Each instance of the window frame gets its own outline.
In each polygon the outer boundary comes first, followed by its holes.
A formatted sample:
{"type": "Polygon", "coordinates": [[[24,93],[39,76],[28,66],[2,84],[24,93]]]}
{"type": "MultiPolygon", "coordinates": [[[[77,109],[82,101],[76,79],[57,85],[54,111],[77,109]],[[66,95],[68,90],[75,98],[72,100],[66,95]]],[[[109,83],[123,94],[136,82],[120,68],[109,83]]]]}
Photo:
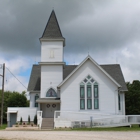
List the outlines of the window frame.
{"type": "Polygon", "coordinates": [[[39,95],[37,93],[34,98],[35,102],[34,106],[37,107],[38,107],[38,103],[36,101],[39,97],[39,95]]]}
{"type": "Polygon", "coordinates": [[[118,110],[121,111],[121,97],[119,93],[118,96],[118,110]]]}
{"type": "Polygon", "coordinates": [[[96,81],[92,76],[88,74],[82,81],[79,86],[80,86],[79,90],[80,96],[79,94],[80,100],[80,110],[99,110],[99,85],[96,81]],[[84,107],[82,107],[83,105],[84,103],[84,107]]]}
{"type": "Polygon", "coordinates": [[[99,89],[98,89],[98,84],[96,83],[94,84],[93,88],[94,88],[94,108],[96,110],[96,109],[99,109],[99,89]],[[96,88],[97,90],[95,90],[96,88]],[[96,104],[97,103],[97,104],[96,104]],[[97,105],[97,106],[96,106],[97,105]]]}
{"type": "Polygon", "coordinates": [[[85,85],[82,83],[81,82],[80,87],[80,110],[85,110],[85,89],[85,85]],[[84,105],[83,109],[82,106],[82,101],[84,101],[83,103],[84,105]],[[81,96],[82,94],[81,92],[84,92],[83,95],[84,93],[84,96],[81,96]],[[84,90],[81,90],[82,89],[84,90]]]}

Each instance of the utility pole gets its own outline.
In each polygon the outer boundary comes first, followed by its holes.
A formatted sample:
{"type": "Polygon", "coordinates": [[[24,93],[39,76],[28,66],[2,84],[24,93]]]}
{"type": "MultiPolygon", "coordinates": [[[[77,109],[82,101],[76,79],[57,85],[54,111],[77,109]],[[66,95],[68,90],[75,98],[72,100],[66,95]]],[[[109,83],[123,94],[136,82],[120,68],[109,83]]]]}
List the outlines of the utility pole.
{"type": "Polygon", "coordinates": [[[5,72],[5,62],[3,65],[3,75],[1,75],[0,76],[2,76],[2,80],[3,78],[2,83],[2,90],[1,103],[1,127],[3,124],[3,109],[4,95],[4,86],[5,72]]]}

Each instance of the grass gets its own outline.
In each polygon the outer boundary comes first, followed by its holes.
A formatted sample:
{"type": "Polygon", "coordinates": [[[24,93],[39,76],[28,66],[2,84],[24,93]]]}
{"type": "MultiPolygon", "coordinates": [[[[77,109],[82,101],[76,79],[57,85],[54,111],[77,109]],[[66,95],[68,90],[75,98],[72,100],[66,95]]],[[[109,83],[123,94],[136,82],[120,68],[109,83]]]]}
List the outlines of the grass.
{"type": "Polygon", "coordinates": [[[0,130],[2,130],[6,128],[7,126],[7,124],[2,124],[4,125],[0,126],[0,130]]]}
{"type": "Polygon", "coordinates": [[[140,129],[139,125],[135,124],[135,125],[130,126],[132,127],[114,127],[110,128],[112,127],[102,128],[96,128],[98,127],[94,128],[58,128],[53,130],[56,131],[140,131],[140,129]]]}
{"type": "Polygon", "coordinates": [[[74,131],[140,131],[140,129],[139,125],[132,125],[130,129],[130,127],[120,127],[106,128],[74,128],[70,130],[74,131]]]}

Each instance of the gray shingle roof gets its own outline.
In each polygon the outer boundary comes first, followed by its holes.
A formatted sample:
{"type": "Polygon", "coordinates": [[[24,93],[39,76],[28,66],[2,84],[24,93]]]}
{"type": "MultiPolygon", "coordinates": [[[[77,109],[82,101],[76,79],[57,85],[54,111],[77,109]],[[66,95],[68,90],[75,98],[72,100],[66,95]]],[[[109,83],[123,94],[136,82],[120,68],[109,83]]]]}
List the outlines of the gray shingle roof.
{"type": "Polygon", "coordinates": [[[122,86],[120,89],[120,90],[124,91],[122,90],[127,91],[126,82],[125,84],[124,76],[123,76],[121,68],[119,64],[113,64],[109,65],[100,65],[108,74],[122,86]]]}
{"type": "Polygon", "coordinates": [[[41,69],[40,65],[33,65],[31,73],[29,82],[28,87],[28,91],[40,91],[41,76],[41,69]]]}
{"type": "Polygon", "coordinates": [[[63,37],[58,23],[54,10],[53,10],[50,16],[47,24],[45,28],[44,32],[42,36],[42,38],[55,39],[65,39],[63,37]]]}
{"type": "MultiPolygon", "coordinates": [[[[127,89],[123,75],[119,64],[114,64],[110,65],[100,65],[112,78],[122,86],[120,90],[124,91],[128,90],[127,89]]],[[[29,83],[28,87],[28,91],[39,91],[40,89],[41,70],[40,65],[33,65],[32,69],[29,83]]],[[[65,65],[63,69],[63,80],[78,66],[76,65],[65,65]]]]}

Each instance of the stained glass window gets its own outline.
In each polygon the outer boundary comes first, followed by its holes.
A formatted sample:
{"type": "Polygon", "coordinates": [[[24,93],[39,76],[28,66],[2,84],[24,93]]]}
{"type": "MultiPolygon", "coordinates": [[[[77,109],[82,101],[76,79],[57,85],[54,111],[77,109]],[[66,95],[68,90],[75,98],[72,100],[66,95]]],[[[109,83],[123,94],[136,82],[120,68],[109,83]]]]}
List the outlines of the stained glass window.
{"type": "Polygon", "coordinates": [[[57,97],[57,95],[54,89],[50,88],[47,92],[46,97],[57,97]]]}
{"type": "Polygon", "coordinates": [[[92,84],[94,81],[92,78],[91,80],[92,84]]]}
{"type": "Polygon", "coordinates": [[[86,97],[85,96],[84,86],[80,86],[80,97],[82,98],[86,97]]]}
{"type": "Polygon", "coordinates": [[[87,79],[90,79],[92,77],[89,75],[88,74],[87,79]]]}
{"type": "Polygon", "coordinates": [[[80,109],[85,109],[85,99],[80,99],[80,109]]]}
{"type": "Polygon", "coordinates": [[[85,87],[83,83],[81,83],[80,86],[80,109],[85,109],[85,87]]]}
{"type": "Polygon", "coordinates": [[[88,80],[86,79],[84,79],[85,84],[88,80]]]}
{"type": "Polygon", "coordinates": [[[87,98],[91,98],[92,93],[91,90],[91,84],[88,84],[87,87],[87,98]]]}
{"type": "Polygon", "coordinates": [[[94,97],[97,98],[98,98],[98,85],[94,85],[94,97]]]}
{"type": "Polygon", "coordinates": [[[87,109],[92,109],[92,99],[87,99],[87,109]]]}
{"type": "Polygon", "coordinates": [[[98,99],[99,101],[98,92],[98,84],[96,82],[94,85],[94,109],[99,109],[99,102],[98,99]]]}
{"type": "Polygon", "coordinates": [[[94,109],[99,109],[99,103],[97,98],[94,98],[94,109]]]}
{"type": "Polygon", "coordinates": [[[81,82],[80,87],[80,109],[83,110],[88,109],[86,110],[93,109],[99,109],[99,94],[98,83],[92,78],[93,77],[89,75],[81,82]]]}

